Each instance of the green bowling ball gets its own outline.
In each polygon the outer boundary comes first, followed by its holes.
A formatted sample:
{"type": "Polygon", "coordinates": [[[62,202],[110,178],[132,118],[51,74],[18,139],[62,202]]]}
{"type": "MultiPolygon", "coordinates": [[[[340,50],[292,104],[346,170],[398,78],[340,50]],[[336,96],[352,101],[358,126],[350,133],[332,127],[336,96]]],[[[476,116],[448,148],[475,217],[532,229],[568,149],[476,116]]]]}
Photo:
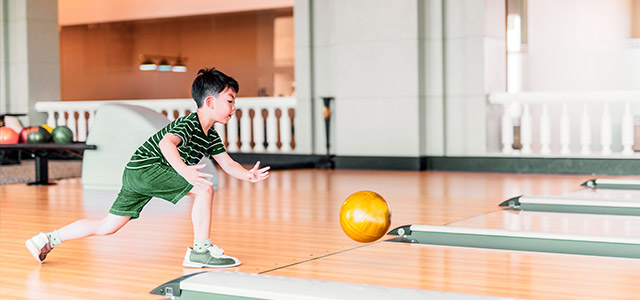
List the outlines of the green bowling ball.
{"type": "Polygon", "coordinates": [[[38,127],[38,130],[32,132],[28,134],[27,139],[27,143],[32,144],[43,143],[47,143],[51,142],[51,135],[46,129],[42,127],[38,127]]]}
{"type": "Polygon", "coordinates": [[[51,134],[52,136],[53,143],[58,144],[68,144],[73,142],[73,132],[66,126],[62,125],[60,126],[56,126],[53,130],[51,134]]]}

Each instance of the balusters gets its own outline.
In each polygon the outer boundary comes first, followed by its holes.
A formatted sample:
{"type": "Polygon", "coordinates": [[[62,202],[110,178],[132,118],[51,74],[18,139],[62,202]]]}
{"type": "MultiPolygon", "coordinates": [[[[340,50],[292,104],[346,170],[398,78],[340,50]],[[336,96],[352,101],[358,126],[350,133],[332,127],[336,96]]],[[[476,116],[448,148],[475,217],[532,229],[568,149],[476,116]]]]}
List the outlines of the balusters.
{"type": "Polygon", "coordinates": [[[611,119],[609,111],[609,103],[605,102],[603,112],[601,123],[601,143],[602,149],[601,151],[602,155],[610,155],[612,152],[611,145],[612,147],[612,134],[611,129],[612,131],[611,119]]]}
{"type": "Polygon", "coordinates": [[[570,148],[570,144],[571,140],[570,135],[570,120],[568,110],[567,103],[562,103],[562,109],[560,121],[560,142],[561,148],[560,153],[563,155],[567,155],[571,153],[570,148]]]}
{"type": "Polygon", "coordinates": [[[631,113],[630,103],[626,102],[624,107],[624,111],[621,123],[621,143],[623,147],[622,153],[625,155],[632,155],[633,153],[634,136],[633,127],[633,117],[631,113]]]}
{"type": "Polygon", "coordinates": [[[268,109],[263,108],[261,111],[262,119],[262,133],[263,137],[262,141],[262,147],[263,145],[265,151],[267,150],[269,145],[268,138],[267,127],[268,129],[267,121],[269,113],[268,109]]]}
{"type": "Polygon", "coordinates": [[[220,137],[222,142],[226,149],[226,139],[225,130],[226,126],[224,124],[220,123],[215,123],[214,126],[214,128],[220,137]]]}
{"type": "MultiPolygon", "coordinates": [[[[63,110],[56,112],[58,113],[58,117],[57,121],[53,123],[53,127],[51,124],[50,126],[54,128],[55,128],[56,125],[66,125],[68,126],[67,122],[65,118],[65,111],[61,111],[63,110]]],[[[72,116],[71,118],[72,112],[69,112],[69,120],[72,120],[72,116]]],[[[47,122],[48,124],[50,123],[48,122],[47,122]]]]}
{"type": "Polygon", "coordinates": [[[247,152],[251,151],[251,144],[250,146],[251,138],[251,131],[250,112],[241,110],[243,117],[239,119],[240,123],[240,129],[241,133],[239,138],[241,141],[239,147],[243,152],[247,152]]]}
{"type": "Polygon", "coordinates": [[[78,141],[82,141],[82,142],[86,141],[87,135],[87,121],[85,113],[85,111],[80,111],[79,114],[77,122],[78,126],[77,142],[78,141]]]}
{"type": "Polygon", "coordinates": [[[278,149],[278,150],[282,150],[282,145],[283,145],[282,141],[281,132],[281,128],[282,110],[278,108],[275,110],[276,122],[276,132],[277,140],[276,145],[278,149]]]}
{"type": "Polygon", "coordinates": [[[509,104],[505,104],[502,117],[502,134],[501,141],[503,146],[502,151],[504,154],[508,154],[512,153],[513,133],[512,119],[510,113],[509,108],[509,104]]]}
{"type": "MultiPolygon", "coordinates": [[[[554,130],[558,132],[559,140],[553,142],[559,144],[559,155],[571,155],[571,109],[570,105],[573,103],[580,108],[579,127],[579,136],[579,155],[586,156],[592,154],[592,125],[593,119],[590,113],[590,101],[585,101],[581,104],[574,102],[562,102],[557,126],[554,122],[554,130]]],[[[609,101],[602,101],[600,128],[600,155],[609,156],[613,154],[613,122],[611,112],[611,105],[624,104],[623,114],[619,116],[621,124],[620,130],[622,151],[618,153],[629,156],[634,155],[634,133],[633,114],[630,101],[621,102],[609,101]]],[[[514,111],[512,102],[503,103],[504,111],[501,118],[502,123],[501,128],[501,134],[502,154],[513,154],[512,144],[514,140],[512,122],[513,118],[520,117],[520,139],[522,146],[521,154],[532,154],[533,123],[530,103],[526,102],[522,103],[523,109],[522,113],[514,111]]],[[[551,102],[532,102],[540,105],[541,109],[539,120],[539,130],[540,154],[545,155],[551,154],[552,134],[552,128],[550,108],[551,102]]]]}
{"type": "Polygon", "coordinates": [[[520,129],[522,149],[522,154],[532,154],[532,149],[531,145],[532,143],[532,134],[533,130],[532,125],[532,118],[530,110],[530,105],[525,103],[521,119],[521,127],[520,129]]]}
{"type": "Polygon", "coordinates": [[[87,127],[88,125],[87,132],[87,138],[92,124],[95,117],[95,112],[92,110],[89,111],[89,116],[87,120],[87,127]]]}
{"type": "Polygon", "coordinates": [[[237,148],[238,150],[242,149],[243,144],[242,139],[242,132],[241,132],[243,128],[242,127],[241,121],[243,113],[243,111],[241,110],[236,110],[237,124],[237,138],[236,142],[237,148]]]}
{"type": "Polygon", "coordinates": [[[67,127],[69,127],[73,133],[74,139],[74,140],[78,140],[78,133],[77,124],[76,113],[79,113],[79,111],[73,110],[68,112],[67,127]]]}
{"type": "Polygon", "coordinates": [[[295,109],[291,108],[289,108],[288,111],[288,113],[290,121],[290,137],[291,135],[290,144],[290,148],[293,150],[295,150],[296,143],[295,140],[295,109]]]}
{"type": "MultiPolygon", "coordinates": [[[[221,137],[228,151],[233,152],[288,152],[294,150],[296,145],[294,128],[295,118],[295,98],[261,98],[249,99],[239,101],[239,106],[236,112],[236,117],[226,125],[220,124],[215,125],[216,130],[221,137]]],[[[69,103],[57,102],[41,102],[36,107],[37,111],[47,113],[47,124],[54,128],[58,125],[67,125],[72,131],[76,141],[85,141],[91,128],[96,109],[103,104],[99,101],[88,101],[81,103],[74,101],[69,103]]],[[[184,116],[193,109],[193,101],[189,99],[164,99],[160,100],[129,101],[125,100],[116,102],[131,105],[138,105],[148,108],[164,115],[171,121],[184,116]]]]}
{"type": "Polygon", "coordinates": [[[176,119],[175,116],[175,109],[173,108],[167,108],[166,110],[168,119],[171,121],[175,120],[176,119]]]}
{"type": "Polygon", "coordinates": [[[53,128],[56,126],[55,113],[55,111],[49,110],[51,111],[47,111],[47,119],[46,124],[53,128]]]}
{"type": "Polygon", "coordinates": [[[266,150],[266,146],[264,145],[265,137],[265,119],[264,114],[265,110],[261,108],[256,108],[256,118],[253,124],[255,126],[253,131],[256,145],[253,151],[259,152],[263,152],[266,150]]]}
{"type": "Polygon", "coordinates": [[[548,154],[552,151],[550,150],[551,136],[551,128],[549,111],[547,103],[543,103],[542,108],[542,112],[540,120],[540,132],[541,154],[548,154]]]}
{"type": "MultiPolygon", "coordinates": [[[[232,119],[227,123],[226,130],[226,140],[228,144],[229,145],[226,145],[228,151],[231,152],[237,152],[238,150],[237,140],[239,132],[238,123],[240,123],[232,119]]],[[[237,119],[239,111],[237,109],[235,113],[237,119]]]]}
{"type": "Polygon", "coordinates": [[[590,148],[591,146],[591,121],[589,111],[589,104],[584,102],[583,106],[583,110],[581,120],[581,127],[580,125],[581,133],[580,137],[581,145],[581,155],[589,155],[591,152],[590,148]]]}
{"type": "Polygon", "coordinates": [[[269,111],[266,122],[267,128],[266,127],[268,145],[267,148],[268,152],[277,152],[278,148],[277,143],[277,125],[275,109],[271,108],[267,110],[269,111]]]}
{"type": "Polygon", "coordinates": [[[254,137],[255,136],[254,131],[254,126],[255,110],[253,109],[249,109],[250,129],[250,143],[249,143],[251,150],[255,150],[255,145],[256,145],[254,137]]]}
{"type": "Polygon", "coordinates": [[[292,150],[291,145],[291,133],[289,123],[289,118],[287,114],[285,109],[283,109],[282,114],[282,115],[279,119],[279,130],[281,137],[282,148],[281,146],[280,150],[283,152],[289,152],[292,150]]]}

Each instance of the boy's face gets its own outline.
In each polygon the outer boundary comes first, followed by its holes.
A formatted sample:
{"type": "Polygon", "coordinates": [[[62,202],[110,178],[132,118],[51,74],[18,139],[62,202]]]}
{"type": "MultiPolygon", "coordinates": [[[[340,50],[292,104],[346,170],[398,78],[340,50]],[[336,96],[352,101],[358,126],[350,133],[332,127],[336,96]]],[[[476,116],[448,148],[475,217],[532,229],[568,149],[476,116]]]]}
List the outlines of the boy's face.
{"type": "Polygon", "coordinates": [[[221,123],[226,124],[232,117],[235,112],[236,107],[235,106],[236,92],[231,88],[227,87],[215,97],[212,97],[211,102],[207,102],[212,104],[213,113],[215,121],[221,123]]]}

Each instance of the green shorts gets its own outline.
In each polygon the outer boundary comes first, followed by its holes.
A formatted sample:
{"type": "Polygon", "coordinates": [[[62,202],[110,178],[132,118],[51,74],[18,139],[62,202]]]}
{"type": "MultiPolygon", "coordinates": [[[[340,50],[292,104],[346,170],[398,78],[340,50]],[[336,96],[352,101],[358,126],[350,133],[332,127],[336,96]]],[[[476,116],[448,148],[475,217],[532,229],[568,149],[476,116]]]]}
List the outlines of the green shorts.
{"type": "Polygon", "coordinates": [[[109,212],[112,214],[120,216],[128,216],[132,219],[138,218],[140,213],[144,207],[152,197],[157,197],[168,201],[175,204],[191,190],[194,186],[189,183],[170,166],[159,164],[138,169],[127,169],[126,167],[122,177],[122,187],[109,212]]]}

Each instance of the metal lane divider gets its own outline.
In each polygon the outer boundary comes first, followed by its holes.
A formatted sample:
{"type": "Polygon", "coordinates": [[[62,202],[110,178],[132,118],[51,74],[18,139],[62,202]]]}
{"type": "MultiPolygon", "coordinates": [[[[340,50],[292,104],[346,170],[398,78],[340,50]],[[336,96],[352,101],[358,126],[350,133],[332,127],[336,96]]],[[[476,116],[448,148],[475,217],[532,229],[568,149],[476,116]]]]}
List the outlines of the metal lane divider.
{"type": "Polygon", "coordinates": [[[400,236],[389,241],[451,246],[511,250],[586,255],[632,258],[640,258],[640,238],[628,237],[601,236],[529,231],[510,230],[463,227],[422,225],[406,225],[394,229],[387,234],[392,235],[400,236]]]}
{"type": "Polygon", "coordinates": [[[345,300],[356,299],[401,299],[405,300],[420,299],[449,300],[465,300],[514,299],[446,292],[372,285],[298,278],[257,274],[226,271],[205,271],[180,277],[160,285],[149,293],[169,297],[166,299],[263,299],[300,300],[341,299],[345,300]]]}
{"type": "Polygon", "coordinates": [[[611,179],[591,179],[581,184],[581,186],[585,186],[594,189],[623,189],[640,190],[640,180],[611,179]]]}
{"type": "Polygon", "coordinates": [[[640,216],[640,199],[613,199],[609,200],[597,199],[592,199],[562,196],[527,196],[523,195],[503,201],[499,206],[504,207],[509,207],[515,209],[526,211],[564,212],[571,213],[605,214],[614,215],[621,215],[640,216]]]}

